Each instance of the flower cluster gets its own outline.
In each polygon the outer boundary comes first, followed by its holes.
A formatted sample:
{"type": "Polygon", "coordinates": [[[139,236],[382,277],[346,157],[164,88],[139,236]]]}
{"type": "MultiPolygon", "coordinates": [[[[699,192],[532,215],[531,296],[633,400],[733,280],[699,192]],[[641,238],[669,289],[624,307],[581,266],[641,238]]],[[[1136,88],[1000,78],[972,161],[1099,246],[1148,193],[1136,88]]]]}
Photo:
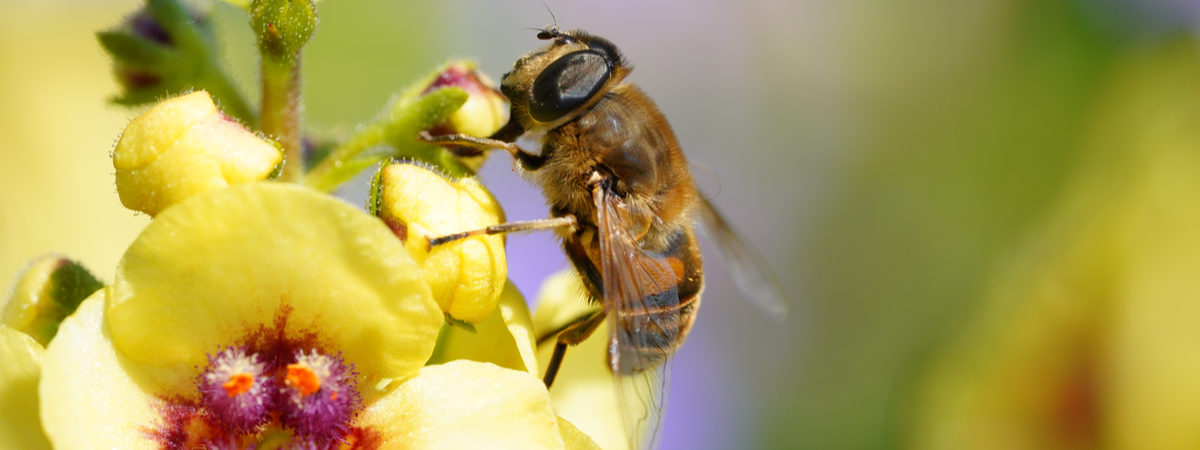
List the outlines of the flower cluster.
{"type": "Polygon", "coordinates": [[[0,429],[0,447],[77,449],[92,448],[326,449],[431,448],[597,448],[591,438],[557,415],[549,393],[540,379],[532,316],[521,294],[507,281],[504,238],[480,236],[431,247],[432,238],[502,223],[505,215],[488,190],[470,175],[478,165],[415,138],[420,130],[438,129],[488,135],[506,122],[505,99],[471,63],[451,62],[402,92],[384,114],[320,153],[302,147],[306,133],[298,121],[298,56],[315,29],[316,5],[304,0],[252,0],[247,6],[264,64],[261,110],[224,112],[218,105],[242,105],[238,92],[210,71],[182,69],[211,66],[216,47],[202,45],[206,24],[176,0],[149,0],[146,8],[100,38],[126,91],[122,103],[149,103],[147,89],[166,89],[169,95],[131,121],[111,154],[121,204],[153,218],[122,256],[112,281],[104,283],[64,256],[52,255],[31,262],[2,306],[0,387],[24,396],[19,408],[4,407],[0,429]],[[327,194],[363,168],[379,165],[367,212],[327,194]]]}

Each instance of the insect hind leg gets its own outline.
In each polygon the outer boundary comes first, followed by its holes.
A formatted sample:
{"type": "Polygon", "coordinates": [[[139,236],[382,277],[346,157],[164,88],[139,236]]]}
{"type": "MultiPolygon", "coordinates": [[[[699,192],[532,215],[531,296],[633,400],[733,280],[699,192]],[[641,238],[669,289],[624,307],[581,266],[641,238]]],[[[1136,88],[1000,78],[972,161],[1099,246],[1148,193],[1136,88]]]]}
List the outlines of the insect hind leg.
{"type": "Polygon", "coordinates": [[[590,316],[575,322],[565,328],[558,336],[552,356],[547,366],[543,381],[548,389],[552,386],[565,355],[566,348],[581,343],[593,334],[606,317],[605,312],[600,310],[590,316]]]}

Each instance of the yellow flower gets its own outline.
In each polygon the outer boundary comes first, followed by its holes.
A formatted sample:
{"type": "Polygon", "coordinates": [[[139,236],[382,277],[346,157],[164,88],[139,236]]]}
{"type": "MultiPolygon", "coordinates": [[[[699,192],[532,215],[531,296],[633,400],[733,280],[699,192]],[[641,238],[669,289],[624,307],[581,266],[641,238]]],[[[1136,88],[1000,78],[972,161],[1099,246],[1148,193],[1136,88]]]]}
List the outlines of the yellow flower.
{"type": "Polygon", "coordinates": [[[430,248],[429,239],[456,233],[481,229],[504,222],[504,214],[495,200],[473,177],[451,180],[420,165],[400,163],[383,166],[378,175],[378,215],[405,242],[405,246],[421,266],[435,298],[443,311],[455,319],[472,323],[480,323],[490,315],[499,300],[507,274],[503,236],[496,235],[472,237],[430,248]]]}
{"type": "Polygon", "coordinates": [[[437,448],[472,443],[485,447],[564,448],[564,438],[575,444],[581,433],[555,416],[546,389],[528,372],[502,368],[492,364],[460,361],[425,367],[444,321],[416,262],[382,222],[340,201],[301,187],[271,183],[251,183],[202,194],[162,212],[133,243],[119,265],[114,284],[90,297],[62,326],[44,355],[41,388],[43,426],[57,449],[217,445],[241,448],[260,442],[327,446],[340,441],[356,448],[437,448]]]}
{"type": "Polygon", "coordinates": [[[165,208],[198,193],[234,184],[265,179],[278,171],[282,162],[282,152],[272,144],[262,140],[238,123],[219,112],[207,92],[199,91],[161,102],[132,120],[123,133],[113,153],[113,164],[116,171],[116,184],[121,201],[127,208],[155,216],[165,208]]]}

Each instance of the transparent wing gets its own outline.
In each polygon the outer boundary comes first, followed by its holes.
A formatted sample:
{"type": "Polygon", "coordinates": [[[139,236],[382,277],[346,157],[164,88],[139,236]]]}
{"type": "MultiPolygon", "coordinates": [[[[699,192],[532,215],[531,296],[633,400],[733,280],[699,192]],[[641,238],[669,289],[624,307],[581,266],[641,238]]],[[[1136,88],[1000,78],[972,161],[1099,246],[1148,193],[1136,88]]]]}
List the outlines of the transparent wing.
{"type": "Polygon", "coordinates": [[[675,273],[666,261],[643,253],[629,234],[620,198],[604,187],[597,187],[594,192],[601,249],[601,273],[603,281],[603,301],[609,324],[609,363],[614,376],[614,387],[629,445],[632,450],[656,449],[659,444],[669,390],[671,357],[677,345],[680,323],[678,298],[675,273]]]}
{"type": "Polygon", "coordinates": [[[782,320],[788,315],[788,308],[781,285],[761,254],[734,229],[715,208],[707,198],[701,196],[697,210],[704,233],[714,245],[717,252],[738,288],[757,306],[772,317],[782,320]]]}

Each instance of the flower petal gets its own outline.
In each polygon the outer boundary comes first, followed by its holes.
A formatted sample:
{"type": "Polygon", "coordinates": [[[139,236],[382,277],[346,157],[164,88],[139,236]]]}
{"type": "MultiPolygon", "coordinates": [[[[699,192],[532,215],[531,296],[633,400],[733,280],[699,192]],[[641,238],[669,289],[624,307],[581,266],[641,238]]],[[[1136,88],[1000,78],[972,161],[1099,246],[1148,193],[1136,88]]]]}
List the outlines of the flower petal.
{"type": "MultiPolygon", "coordinates": [[[[301,347],[342,354],[366,381],[403,376],[420,368],[431,354],[443,319],[416,264],[382,222],[341,201],[298,186],[257,182],[202,194],[167,210],[152,222],[130,247],[119,265],[107,304],[107,321],[116,347],[133,360],[165,372],[159,386],[172,390],[188,386],[196,368],[206,365],[206,353],[273,335],[301,347]]],[[[190,398],[195,392],[178,392],[190,398]]]]}
{"type": "Polygon", "coordinates": [[[359,425],[380,432],[383,443],[380,449],[564,449],[557,418],[552,410],[547,392],[541,381],[525,372],[500,368],[492,364],[469,361],[456,361],[445,364],[424,367],[414,376],[364,410],[360,417],[359,425]]]}
{"type": "Polygon", "coordinates": [[[492,363],[502,367],[528,372],[536,378],[540,376],[536,357],[533,329],[529,311],[524,299],[510,280],[502,292],[498,309],[499,314],[492,314],[485,320],[475,326],[475,332],[452,326],[446,327],[439,338],[439,346],[428,364],[438,364],[461,359],[492,363]]]}
{"type": "Polygon", "coordinates": [[[558,417],[559,430],[567,450],[602,450],[591,437],[581,431],[568,421],[562,417],[558,417]]]}
{"type": "Polygon", "coordinates": [[[37,388],[44,349],[31,336],[6,326],[0,325],[0,368],[0,405],[4,405],[0,410],[0,448],[13,449],[50,449],[50,443],[42,430],[39,418],[39,404],[37,396],[37,388]]]}
{"type": "Polygon", "coordinates": [[[150,440],[144,430],[161,422],[161,415],[155,406],[159,402],[143,389],[124,369],[129,361],[117,352],[103,326],[104,303],[107,289],[101,289],[83,302],[75,314],[65,320],[45,353],[42,363],[42,379],[39,386],[42,425],[57,450],[107,448],[154,448],[158,445],[150,440]]]}

